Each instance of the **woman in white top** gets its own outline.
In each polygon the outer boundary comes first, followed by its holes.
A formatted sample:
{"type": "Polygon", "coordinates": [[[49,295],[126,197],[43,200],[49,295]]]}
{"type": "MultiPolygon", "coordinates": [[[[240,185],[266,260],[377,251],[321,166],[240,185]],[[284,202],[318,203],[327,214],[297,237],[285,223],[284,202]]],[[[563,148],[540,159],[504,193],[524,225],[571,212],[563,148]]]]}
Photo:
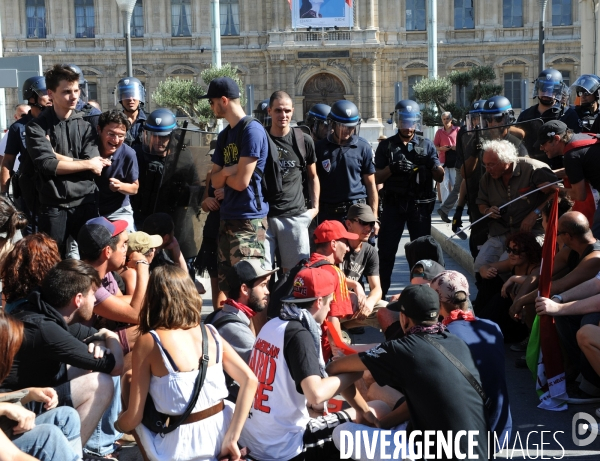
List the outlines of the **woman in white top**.
{"type": "Polygon", "coordinates": [[[246,364],[212,326],[207,326],[208,350],[209,360],[205,380],[189,419],[196,422],[182,424],[175,430],[162,436],[151,431],[141,423],[146,399],[150,393],[158,411],[170,415],[180,415],[184,413],[191,399],[202,353],[201,312],[201,299],[188,273],[175,266],[162,266],[153,270],[140,314],[140,336],[133,349],[132,370],[123,380],[123,396],[129,403],[127,410],[122,413],[115,425],[118,431],[132,432],[146,460],[214,460],[226,455],[231,461],[241,458],[237,442],[241,431],[250,409],[257,386],[257,379],[246,364]],[[241,386],[236,405],[223,399],[229,394],[225,382],[224,370],[241,386]],[[197,413],[205,410],[214,414],[199,420],[197,413]]]}

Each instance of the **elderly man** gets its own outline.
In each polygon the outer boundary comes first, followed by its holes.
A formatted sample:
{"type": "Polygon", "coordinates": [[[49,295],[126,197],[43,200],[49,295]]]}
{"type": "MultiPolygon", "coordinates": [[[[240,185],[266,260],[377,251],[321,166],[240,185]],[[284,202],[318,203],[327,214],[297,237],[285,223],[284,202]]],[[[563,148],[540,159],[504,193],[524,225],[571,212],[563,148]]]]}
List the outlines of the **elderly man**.
{"type": "Polygon", "coordinates": [[[490,213],[488,240],[481,246],[474,265],[477,272],[482,265],[498,261],[505,251],[506,236],[518,231],[532,232],[540,236],[544,233],[540,220],[542,206],[549,200],[555,187],[547,187],[518,200],[501,210],[499,208],[512,200],[529,192],[557,181],[557,177],[547,165],[539,161],[528,158],[518,157],[517,150],[513,144],[505,140],[493,140],[483,144],[483,164],[486,170],[482,178],[476,203],[484,216],[490,213]]]}

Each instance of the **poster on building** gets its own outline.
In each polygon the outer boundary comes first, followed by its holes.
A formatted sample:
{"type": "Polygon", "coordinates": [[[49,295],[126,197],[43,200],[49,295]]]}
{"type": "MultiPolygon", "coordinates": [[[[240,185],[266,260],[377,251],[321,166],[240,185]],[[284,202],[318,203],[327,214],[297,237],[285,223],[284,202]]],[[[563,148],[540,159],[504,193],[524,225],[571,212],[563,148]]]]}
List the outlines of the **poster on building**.
{"type": "Polygon", "coordinates": [[[289,0],[292,12],[292,28],[306,28],[311,27],[315,28],[328,27],[353,27],[353,13],[352,0],[289,0]]]}

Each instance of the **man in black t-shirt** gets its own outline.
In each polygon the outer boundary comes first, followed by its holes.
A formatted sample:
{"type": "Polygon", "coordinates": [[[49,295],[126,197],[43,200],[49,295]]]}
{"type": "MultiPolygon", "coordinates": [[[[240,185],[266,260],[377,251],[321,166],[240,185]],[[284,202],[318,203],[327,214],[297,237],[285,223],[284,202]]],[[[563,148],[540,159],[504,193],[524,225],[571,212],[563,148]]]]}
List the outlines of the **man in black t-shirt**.
{"type": "MultiPolygon", "coordinates": [[[[459,459],[458,449],[468,459],[488,459],[487,440],[487,425],[482,397],[453,363],[425,339],[426,336],[440,344],[459,360],[473,377],[480,383],[480,377],[468,347],[461,339],[446,331],[446,327],[438,322],[439,308],[439,295],[427,285],[411,285],[404,290],[397,304],[400,311],[400,322],[405,335],[402,339],[386,342],[368,351],[340,358],[329,363],[327,371],[330,375],[369,370],[378,384],[382,386],[388,385],[404,394],[410,415],[406,415],[406,407],[402,405],[378,421],[373,417],[371,423],[377,423],[377,427],[396,428],[410,418],[411,431],[436,431],[436,437],[451,430],[452,441],[460,431],[468,431],[473,434],[472,443],[465,437],[461,437],[451,456],[447,456],[440,459],[459,459]],[[469,458],[468,453],[472,450],[476,458],[469,458]]],[[[360,430],[372,432],[382,430],[359,425],[342,424],[333,431],[334,442],[339,446],[340,432],[360,430]]],[[[391,454],[395,447],[393,442],[386,450],[391,454]]],[[[423,442],[423,436],[416,435],[415,442],[423,442]]],[[[440,443],[432,438],[434,448],[440,443]]],[[[370,436],[369,441],[381,440],[370,436]]],[[[380,446],[375,452],[380,454],[380,446]]],[[[406,432],[404,440],[409,438],[406,432]]]]}
{"type": "Polygon", "coordinates": [[[283,192],[269,203],[267,238],[266,265],[275,266],[275,255],[278,254],[279,265],[286,273],[301,260],[310,257],[310,243],[308,227],[319,211],[319,201],[320,185],[315,165],[316,159],[314,144],[311,137],[298,128],[291,128],[290,124],[294,111],[293,103],[289,95],[283,91],[275,91],[269,101],[268,113],[272,121],[269,134],[277,147],[282,174],[283,192]]]}
{"type": "Polygon", "coordinates": [[[350,251],[345,255],[343,263],[343,270],[346,276],[347,285],[353,292],[351,298],[353,305],[353,309],[356,314],[352,319],[343,322],[345,329],[366,325],[380,329],[376,314],[379,308],[387,306],[387,302],[381,300],[382,294],[379,273],[379,258],[376,248],[368,244],[368,240],[373,231],[377,219],[368,204],[355,204],[350,207],[346,221],[346,227],[350,233],[357,234],[358,238],[354,240],[348,240],[350,251]],[[366,277],[369,287],[369,295],[364,294],[364,277],[366,277]]]}

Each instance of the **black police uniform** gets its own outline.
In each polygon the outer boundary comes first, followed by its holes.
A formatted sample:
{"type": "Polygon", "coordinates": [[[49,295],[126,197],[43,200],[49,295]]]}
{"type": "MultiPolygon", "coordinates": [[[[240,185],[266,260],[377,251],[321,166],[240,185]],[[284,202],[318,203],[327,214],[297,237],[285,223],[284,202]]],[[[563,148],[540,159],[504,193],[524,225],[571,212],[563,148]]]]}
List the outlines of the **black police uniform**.
{"type": "Polygon", "coordinates": [[[139,107],[137,118],[132,124],[126,135],[126,137],[124,142],[131,147],[134,148],[142,145],[142,138],[143,128],[146,122],[147,117],[144,111],[139,107]]]}
{"type": "Polygon", "coordinates": [[[595,123],[600,112],[600,108],[593,112],[588,108],[584,108],[581,106],[575,106],[574,109],[579,117],[581,126],[581,131],[585,133],[598,132],[593,130],[593,126],[599,126],[595,123]]]}
{"type": "Polygon", "coordinates": [[[373,152],[369,142],[354,134],[350,139],[348,144],[342,146],[324,139],[316,143],[315,150],[317,159],[316,166],[320,184],[320,201],[318,221],[331,220],[343,220],[350,206],[356,203],[366,203],[367,195],[366,188],[362,179],[363,174],[375,174],[375,168],[373,164],[373,152]]]}
{"type": "Polygon", "coordinates": [[[375,154],[375,166],[379,171],[393,163],[405,160],[412,162],[416,167],[408,173],[393,173],[385,182],[382,190],[383,206],[379,236],[379,254],[381,283],[384,297],[389,289],[396,253],[405,225],[407,225],[411,240],[431,233],[431,215],[435,205],[436,194],[434,188],[432,170],[441,165],[434,144],[422,136],[415,134],[411,140],[405,145],[398,133],[380,143],[375,154]]]}

